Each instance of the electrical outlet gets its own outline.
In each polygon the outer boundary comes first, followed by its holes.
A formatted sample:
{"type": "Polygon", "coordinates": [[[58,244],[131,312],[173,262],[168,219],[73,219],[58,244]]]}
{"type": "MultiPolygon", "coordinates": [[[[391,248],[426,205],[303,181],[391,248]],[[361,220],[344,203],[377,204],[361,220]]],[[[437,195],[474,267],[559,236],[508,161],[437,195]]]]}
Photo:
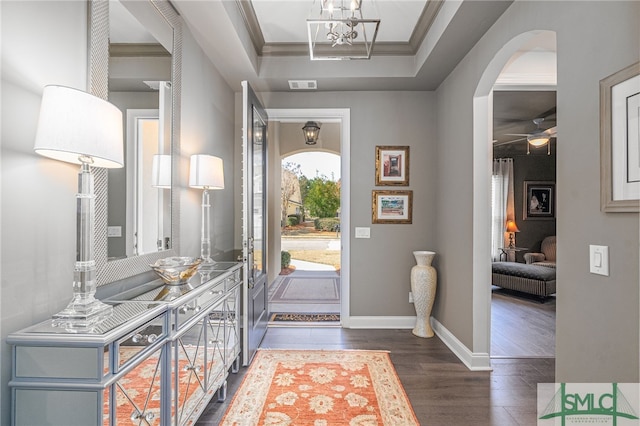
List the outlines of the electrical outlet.
{"type": "Polygon", "coordinates": [[[409,292],[409,303],[414,303],[413,295],[412,292],[409,292]]]}

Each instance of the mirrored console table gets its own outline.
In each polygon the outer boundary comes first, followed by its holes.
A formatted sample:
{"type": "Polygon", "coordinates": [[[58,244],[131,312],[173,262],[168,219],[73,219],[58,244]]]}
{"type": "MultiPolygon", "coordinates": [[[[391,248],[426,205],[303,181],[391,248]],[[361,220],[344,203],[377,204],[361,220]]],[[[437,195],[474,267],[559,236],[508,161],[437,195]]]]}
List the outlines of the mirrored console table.
{"type": "Polygon", "coordinates": [[[12,425],[63,425],[68,426],[109,425],[183,425],[195,423],[207,404],[217,394],[219,400],[226,398],[226,382],[229,372],[238,372],[240,351],[239,320],[241,277],[241,262],[218,262],[214,270],[198,273],[184,286],[166,286],[158,279],[102,300],[114,306],[114,314],[90,331],[78,332],[52,326],[50,319],[10,335],[6,342],[12,345],[11,416],[12,425]]]}

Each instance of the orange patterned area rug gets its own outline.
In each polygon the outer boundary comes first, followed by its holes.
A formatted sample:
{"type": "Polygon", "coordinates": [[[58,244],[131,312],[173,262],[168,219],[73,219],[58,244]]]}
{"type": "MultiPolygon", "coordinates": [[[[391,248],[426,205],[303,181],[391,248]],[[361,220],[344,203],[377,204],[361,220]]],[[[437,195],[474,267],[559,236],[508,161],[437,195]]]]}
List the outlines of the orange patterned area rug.
{"type": "Polygon", "coordinates": [[[276,425],[307,425],[316,426],[343,425],[358,426],[389,425],[406,426],[419,425],[387,351],[349,351],[259,350],[220,425],[229,426],[276,425]]]}

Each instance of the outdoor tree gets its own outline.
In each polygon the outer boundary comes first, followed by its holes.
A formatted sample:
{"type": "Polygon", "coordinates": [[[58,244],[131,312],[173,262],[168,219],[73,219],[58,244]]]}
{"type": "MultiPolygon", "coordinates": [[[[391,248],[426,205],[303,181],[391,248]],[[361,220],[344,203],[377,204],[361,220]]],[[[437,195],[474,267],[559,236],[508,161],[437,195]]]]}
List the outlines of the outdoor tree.
{"type": "Polygon", "coordinates": [[[300,192],[301,194],[301,200],[303,205],[309,191],[310,185],[310,180],[304,175],[303,175],[299,177],[300,192]]]}
{"type": "MultiPolygon", "coordinates": [[[[282,165],[281,188],[281,199],[282,203],[281,208],[282,225],[283,227],[287,225],[287,213],[293,198],[300,193],[300,188],[299,179],[302,175],[301,168],[299,164],[287,162],[282,165]]],[[[302,200],[298,201],[302,203],[302,200]]]]}
{"type": "Polygon", "coordinates": [[[340,206],[340,189],[338,183],[330,180],[325,176],[318,176],[308,181],[309,187],[303,203],[311,215],[320,218],[335,217],[340,206]]]}

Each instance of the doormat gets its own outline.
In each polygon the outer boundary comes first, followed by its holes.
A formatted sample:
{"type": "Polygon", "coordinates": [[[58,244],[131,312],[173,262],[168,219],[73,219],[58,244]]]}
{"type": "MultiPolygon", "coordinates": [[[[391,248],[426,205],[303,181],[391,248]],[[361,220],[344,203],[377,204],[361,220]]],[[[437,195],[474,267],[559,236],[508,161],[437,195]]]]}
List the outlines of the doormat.
{"type": "Polygon", "coordinates": [[[331,277],[285,277],[269,297],[269,302],[274,303],[288,303],[292,304],[309,303],[336,303],[340,301],[340,291],[339,278],[331,277]]]}
{"type": "Polygon", "coordinates": [[[340,351],[264,350],[260,348],[221,422],[223,426],[240,425],[244,426],[263,425],[391,425],[406,426],[419,425],[387,351],[374,351],[344,350],[340,351]]]}
{"type": "Polygon", "coordinates": [[[272,322],[340,322],[340,313],[272,313],[270,320],[272,322]]]}

